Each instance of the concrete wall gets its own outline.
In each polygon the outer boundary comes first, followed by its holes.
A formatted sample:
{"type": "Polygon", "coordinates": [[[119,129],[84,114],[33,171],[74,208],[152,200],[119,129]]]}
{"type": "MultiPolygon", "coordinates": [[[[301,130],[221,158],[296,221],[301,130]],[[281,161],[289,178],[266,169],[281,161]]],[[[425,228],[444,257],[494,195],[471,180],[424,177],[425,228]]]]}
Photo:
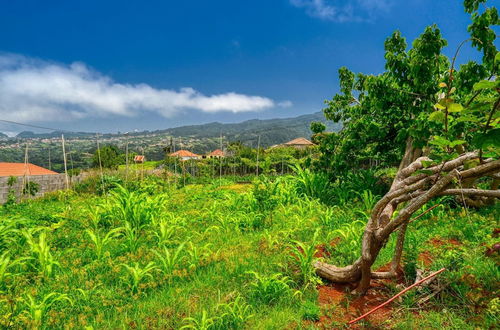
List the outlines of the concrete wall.
{"type": "MultiPolygon", "coordinates": [[[[65,189],[66,187],[65,174],[56,174],[54,175],[43,175],[29,176],[24,179],[23,177],[17,177],[16,183],[11,187],[8,186],[9,177],[0,177],[0,204],[6,203],[10,189],[14,190],[15,193],[19,201],[22,194],[23,188],[23,184],[24,180],[28,180],[39,184],[39,190],[35,197],[39,197],[44,195],[45,193],[65,189]]],[[[70,178],[70,183],[74,183],[79,182],[84,179],[85,175],[78,175],[70,178]]],[[[24,199],[29,198],[33,198],[30,196],[23,196],[24,199]]]]}

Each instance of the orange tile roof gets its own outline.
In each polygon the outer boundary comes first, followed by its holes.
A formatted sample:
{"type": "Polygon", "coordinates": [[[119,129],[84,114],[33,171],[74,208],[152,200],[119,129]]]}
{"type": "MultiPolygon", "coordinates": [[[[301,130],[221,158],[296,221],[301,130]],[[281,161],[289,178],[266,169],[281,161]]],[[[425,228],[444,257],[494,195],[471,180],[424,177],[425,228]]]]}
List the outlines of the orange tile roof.
{"type": "Polygon", "coordinates": [[[218,149],[217,149],[213,151],[208,154],[208,156],[223,156],[221,157],[225,156],[225,154],[222,150],[218,149]]]}
{"type": "Polygon", "coordinates": [[[174,157],[200,157],[200,156],[191,152],[187,150],[179,150],[175,152],[170,154],[169,156],[174,157]]]}
{"type": "Polygon", "coordinates": [[[141,155],[137,155],[134,157],[134,161],[139,161],[141,162],[145,160],[145,156],[141,155]]]}
{"type": "Polygon", "coordinates": [[[54,175],[59,173],[44,168],[30,163],[26,164],[24,163],[20,163],[0,162],[0,177],[11,176],[21,176],[28,175],[32,176],[37,175],[54,175]]]}
{"type": "Polygon", "coordinates": [[[314,143],[302,137],[301,138],[297,138],[283,144],[286,145],[314,145],[314,143]]]}

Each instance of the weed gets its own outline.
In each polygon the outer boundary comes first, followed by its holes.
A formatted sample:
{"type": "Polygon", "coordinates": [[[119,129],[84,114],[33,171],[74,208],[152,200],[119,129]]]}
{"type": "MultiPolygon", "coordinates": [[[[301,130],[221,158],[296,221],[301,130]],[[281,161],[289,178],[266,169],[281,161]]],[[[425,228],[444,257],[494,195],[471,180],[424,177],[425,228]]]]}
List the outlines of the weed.
{"type": "Polygon", "coordinates": [[[137,262],[132,266],[125,264],[120,265],[125,268],[128,276],[125,276],[122,280],[127,283],[133,293],[139,293],[139,286],[142,282],[148,278],[152,278],[151,272],[157,268],[154,262],[149,262],[146,266],[142,267],[137,262]]]}
{"type": "Polygon", "coordinates": [[[185,323],[186,324],[179,329],[207,330],[213,328],[217,319],[216,317],[209,317],[206,311],[207,310],[203,310],[201,314],[197,317],[188,317],[183,319],[183,323],[185,323]]]}
{"type": "Polygon", "coordinates": [[[157,257],[159,263],[160,269],[170,279],[176,269],[181,263],[184,258],[186,258],[182,254],[185,250],[186,243],[182,243],[175,249],[172,254],[169,249],[165,246],[163,247],[163,251],[159,252],[155,250],[153,250],[157,257]]]}
{"type": "Polygon", "coordinates": [[[34,328],[38,329],[43,325],[45,317],[49,309],[56,303],[66,301],[72,305],[73,303],[67,294],[63,294],[55,292],[52,292],[45,295],[41,300],[42,301],[38,301],[30,294],[26,294],[22,301],[26,307],[29,315],[31,319],[34,323],[34,328]]]}
{"type": "Polygon", "coordinates": [[[113,239],[121,235],[122,228],[116,228],[109,231],[104,235],[99,232],[95,230],[87,229],[86,232],[89,237],[94,245],[96,257],[98,261],[101,259],[103,255],[104,249],[113,239]]]}
{"type": "Polygon", "coordinates": [[[240,295],[234,301],[227,303],[220,303],[217,307],[218,316],[214,323],[214,328],[219,329],[240,329],[244,328],[245,323],[249,321],[253,317],[252,310],[251,306],[246,303],[240,295]]]}
{"type": "Polygon", "coordinates": [[[252,291],[252,295],[253,299],[261,303],[268,304],[274,304],[280,301],[280,300],[289,298],[293,295],[291,287],[292,280],[286,276],[282,275],[281,273],[277,273],[269,276],[259,274],[255,272],[248,272],[254,276],[254,281],[250,284],[252,291]]]}

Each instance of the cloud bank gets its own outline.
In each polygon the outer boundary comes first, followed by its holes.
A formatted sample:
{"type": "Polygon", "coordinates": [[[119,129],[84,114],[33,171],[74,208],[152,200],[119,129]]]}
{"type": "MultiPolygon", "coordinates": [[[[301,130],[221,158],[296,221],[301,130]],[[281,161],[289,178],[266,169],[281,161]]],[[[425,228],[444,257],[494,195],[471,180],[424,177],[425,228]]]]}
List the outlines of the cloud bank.
{"type": "Polygon", "coordinates": [[[386,12],[390,9],[393,0],[290,0],[290,4],[298,8],[304,8],[306,12],[310,16],[315,17],[323,20],[332,21],[340,23],[347,22],[356,22],[369,21],[373,20],[376,16],[382,12],[386,12]]]}
{"type": "Polygon", "coordinates": [[[84,118],[118,116],[134,117],[149,111],[167,117],[189,110],[196,110],[208,113],[261,111],[270,108],[292,106],[290,101],[276,102],[266,97],[245,95],[232,92],[207,96],[191,88],[183,88],[176,90],[154,88],[146,84],[121,84],[91,69],[83,63],[76,62],[70,65],[64,65],[13,54],[0,54],[0,118],[16,121],[64,121],[84,118]]]}

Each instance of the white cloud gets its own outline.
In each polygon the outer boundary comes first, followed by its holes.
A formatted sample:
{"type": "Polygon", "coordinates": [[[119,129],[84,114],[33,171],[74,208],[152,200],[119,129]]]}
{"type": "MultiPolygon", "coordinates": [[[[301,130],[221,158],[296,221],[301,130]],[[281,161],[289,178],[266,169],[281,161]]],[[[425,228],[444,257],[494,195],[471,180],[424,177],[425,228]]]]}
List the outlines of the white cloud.
{"type": "Polygon", "coordinates": [[[89,69],[85,64],[76,62],[68,66],[12,54],[0,54],[0,115],[2,119],[32,121],[73,120],[83,118],[113,116],[127,116],[131,117],[148,112],[154,112],[166,117],[191,109],[211,113],[226,111],[234,113],[263,110],[278,106],[288,106],[292,103],[276,102],[264,96],[253,96],[231,92],[207,96],[191,88],[182,88],[178,90],[157,89],[145,84],[122,84],[114,82],[111,78],[89,69]]]}
{"type": "Polygon", "coordinates": [[[372,21],[380,12],[386,12],[390,9],[393,0],[290,0],[290,3],[294,6],[300,8],[304,8],[308,15],[322,19],[341,23],[345,22],[349,22],[372,21]]]}

